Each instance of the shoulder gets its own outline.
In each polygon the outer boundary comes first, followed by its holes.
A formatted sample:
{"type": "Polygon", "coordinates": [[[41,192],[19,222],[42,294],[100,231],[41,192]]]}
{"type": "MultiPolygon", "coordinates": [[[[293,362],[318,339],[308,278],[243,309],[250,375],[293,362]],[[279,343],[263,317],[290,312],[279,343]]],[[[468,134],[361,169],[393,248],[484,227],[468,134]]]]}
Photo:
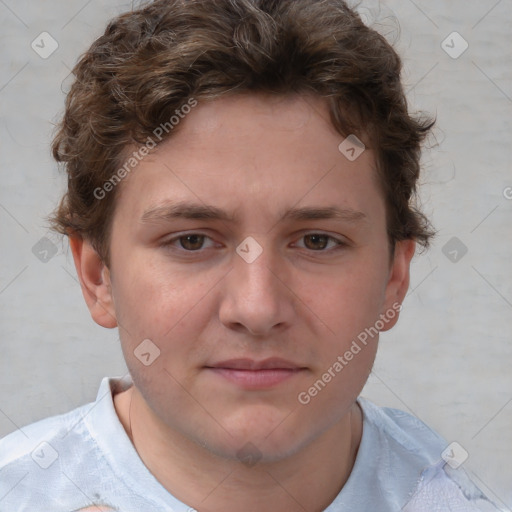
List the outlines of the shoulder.
{"type": "Polygon", "coordinates": [[[408,487],[401,487],[393,482],[388,483],[388,489],[392,494],[399,489],[396,495],[401,495],[401,502],[404,512],[429,512],[449,510],[460,512],[494,511],[498,510],[471,480],[462,466],[449,459],[447,454],[449,443],[420,419],[404,411],[387,407],[380,407],[361,397],[358,401],[363,411],[366,427],[373,439],[373,449],[378,451],[381,464],[387,465],[390,472],[403,482],[408,479],[408,487]]]}
{"type": "Polygon", "coordinates": [[[64,414],[53,416],[33,423],[18,429],[0,440],[0,468],[5,468],[23,461],[31,460],[40,466],[50,465],[51,460],[58,458],[55,447],[65,446],[68,436],[81,421],[92,404],[92,403],[80,407],[64,414]]]}
{"type": "Polygon", "coordinates": [[[19,429],[0,440],[0,495],[4,496],[3,505],[12,507],[12,510],[29,510],[40,505],[51,507],[55,504],[49,502],[49,489],[64,496],[68,496],[74,475],[69,473],[69,459],[72,453],[79,460],[86,460],[80,455],[90,446],[86,431],[80,423],[87,411],[89,406],[82,406],[68,413],[44,419],[19,429]],[[20,508],[22,500],[24,508],[20,508]]]}
{"type": "Polygon", "coordinates": [[[361,407],[364,417],[364,427],[372,437],[378,438],[381,445],[384,439],[385,452],[391,452],[401,457],[406,456],[409,460],[413,455],[418,464],[430,465],[438,461],[447,443],[441,436],[422,421],[413,415],[398,409],[387,407],[381,407],[366,399],[359,397],[358,402],[361,407]]]}
{"type": "MultiPolygon", "coordinates": [[[[99,409],[108,407],[108,399],[100,404],[99,393],[96,400],[66,413],[50,417],[22,427],[0,440],[0,496],[3,496],[2,505],[13,511],[46,509],[59,511],[63,505],[65,511],[78,510],[91,505],[91,500],[95,502],[94,493],[90,496],[89,491],[101,489],[102,481],[109,481],[112,472],[106,462],[104,453],[91,430],[91,416],[103,415],[95,423],[111,421],[99,409]]],[[[109,379],[105,378],[100,389],[105,397],[110,385],[109,379]]]]}
{"type": "Polygon", "coordinates": [[[441,461],[436,464],[427,468],[423,471],[419,482],[410,499],[404,508],[402,512],[441,512],[448,510],[455,512],[498,512],[498,508],[481,492],[462,469],[452,469],[445,461],[441,461]]]}

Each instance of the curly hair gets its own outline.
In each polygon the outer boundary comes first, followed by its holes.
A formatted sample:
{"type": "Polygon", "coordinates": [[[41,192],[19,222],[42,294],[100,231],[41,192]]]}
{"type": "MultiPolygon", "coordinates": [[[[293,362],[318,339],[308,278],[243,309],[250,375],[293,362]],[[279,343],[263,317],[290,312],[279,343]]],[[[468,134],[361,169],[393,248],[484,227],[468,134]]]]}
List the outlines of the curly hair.
{"type": "MultiPolygon", "coordinates": [[[[68,187],[58,206],[49,218],[52,228],[62,234],[82,236],[91,242],[104,262],[109,266],[109,244],[111,224],[119,187],[112,187],[106,200],[95,192],[115,175],[133,148],[147,141],[158,127],[165,123],[189,100],[212,100],[227,95],[262,92],[277,95],[311,93],[326,99],[332,124],[341,135],[369,136],[368,146],[375,150],[378,178],[386,203],[387,228],[391,250],[399,240],[414,239],[426,248],[433,233],[427,218],[415,205],[422,142],[435,123],[430,117],[409,114],[401,79],[402,60],[383,36],[363,23],[357,12],[340,0],[156,0],[110,20],[104,32],[79,59],[73,70],[75,79],[67,96],[65,110],[52,142],[52,154],[56,161],[65,163],[68,187]]],[[[174,128],[163,133],[163,140],[177,132],[174,128]]]]}

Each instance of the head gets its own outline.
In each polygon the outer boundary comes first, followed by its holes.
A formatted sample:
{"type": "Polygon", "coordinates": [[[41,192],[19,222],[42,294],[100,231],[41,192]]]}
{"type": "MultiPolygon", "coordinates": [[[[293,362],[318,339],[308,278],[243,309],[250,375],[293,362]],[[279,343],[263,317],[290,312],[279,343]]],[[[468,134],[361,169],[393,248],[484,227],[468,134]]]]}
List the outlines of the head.
{"type": "Polygon", "coordinates": [[[426,247],[431,233],[427,220],[414,205],[421,145],[433,122],[410,115],[400,80],[401,60],[383,37],[367,27],[342,0],[230,0],[200,1],[159,0],[114,19],[74,67],[75,81],[67,97],[66,110],[53,144],[53,156],[67,167],[68,190],[51,219],[56,230],[69,235],[84,294],[94,320],[107,328],[118,327],[125,357],[135,383],[152,411],[168,426],[223,456],[232,456],[249,441],[267,457],[280,457],[297,450],[346,415],[370,373],[377,347],[378,332],[393,327],[409,283],[409,265],[417,242],[426,247]],[[228,359],[263,361],[278,357],[297,370],[282,382],[264,387],[232,380],[222,373],[228,359]],[[365,145],[349,153],[345,149],[356,139],[365,145]]]}

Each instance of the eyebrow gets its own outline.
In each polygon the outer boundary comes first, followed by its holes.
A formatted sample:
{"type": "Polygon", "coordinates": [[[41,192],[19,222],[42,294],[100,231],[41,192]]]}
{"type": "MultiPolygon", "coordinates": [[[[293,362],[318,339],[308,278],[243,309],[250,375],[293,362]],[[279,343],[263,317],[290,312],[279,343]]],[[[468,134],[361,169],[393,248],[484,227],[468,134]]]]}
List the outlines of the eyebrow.
{"type": "MultiPolygon", "coordinates": [[[[211,220],[220,220],[230,222],[237,222],[238,216],[227,212],[214,206],[187,202],[178,202],[176,203],[168,203],[151,207],[145,210],[140,219],[141,223],[148,223],[163,222],[178,219],[211,220]]],[[[356,222],[367,220],[367,216],[363,212],[355,210],[351,208],[340,208],[335,206],[323,207],[295,207],[288,210],[281,216],[281,221],[290,220],[299,220],[303,221],[312,220],[321,220],[336,219],[351,222],[356,222]]]]}

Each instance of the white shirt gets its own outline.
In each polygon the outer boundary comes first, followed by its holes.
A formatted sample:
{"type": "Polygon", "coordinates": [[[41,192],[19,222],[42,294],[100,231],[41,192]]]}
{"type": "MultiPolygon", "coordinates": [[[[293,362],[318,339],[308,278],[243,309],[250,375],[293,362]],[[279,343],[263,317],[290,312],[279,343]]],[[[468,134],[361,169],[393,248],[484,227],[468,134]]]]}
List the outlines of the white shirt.
{"type": "MultiPolygon", "coordinates": [[[[73,512],[96,506],[93,510],[115,510],[121,512],[192,512],[192,508],[176,499],[159,483],[142,462],[121,424],[114,408],[113,393],[127,388],[132,382],[116,378],[103,378],[95,401],[62,415],[47,418],[16,431],[0,440],[0,512],[73,512]]],[[[346,484],[325,512],[442,512],[469,512],[498,510],[469,479],[461,467],[454,471],[440,456],[448,444],[421,421],[407,413],[395,409],[379,407],[360,396],[358,400],[363,412],[363,433],[355,464],[346,484]]]]}

